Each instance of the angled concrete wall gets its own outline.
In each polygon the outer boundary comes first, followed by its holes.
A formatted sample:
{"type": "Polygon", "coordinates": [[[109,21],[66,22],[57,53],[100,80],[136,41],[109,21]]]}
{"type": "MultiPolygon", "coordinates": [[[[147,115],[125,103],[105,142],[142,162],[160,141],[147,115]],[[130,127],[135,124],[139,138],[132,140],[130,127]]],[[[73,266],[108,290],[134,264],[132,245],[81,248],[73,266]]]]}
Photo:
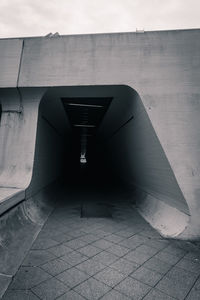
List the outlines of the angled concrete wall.
{"type": "Polygon", "coordinates": [[[99,154],[100,158],[103,154],[106,159],[106,165],[111,163],[114,171],[129,188],[132,188],[138,206],[142,214],[159,230],[164,234],[171,236],[176,236],[184,230],[188,223],[190,213],[186,202],[166,156],[138,94],[130,88],[123,86],[123,105],[121,99],[114,99],[112,102],[101,127],[102,134],[106,135],[106,138],[102,138],[101,144],[102,148],[99,154]],[[120,122],[116,121],[120,118],[120,122]]]}
{"type": "MultiPolygon", "coordinates": [[[[200,88],[199,84],[200,78],[200,30],[183,30],[179,31],[147,32],[143,34],[131,33],[72,36],[64,36],[53,38],[33,38],[24,39],[23,44],[21,39],[5,40],[0,41],[2,49],[6,49],[6,42],[17,46],[17,55],[12,54],[14,70],[18,68],[18,72],[10,73],[10,61],[6,60],[7,55],[5,50],[2,51],[4,75],[0,81],[2,87],[13,87],[28,88],[91,85],[127,85],[134,89],[139,95],[159,142],[173,173],[175,179],[189,208],[190,218],[185,230],[180,234],[178,238],[198,238],[200,230],[199,179],[199,142],[200,121],[199,117],[200,107],[200,88]]],[[[161,224],[155,224],[152,216],[156,216],[158,211],[162,216],[161,210],[169,214],[171,207],[162,207],[158,199],[145,197],[155,210],[145,211],[145,216],[158,228],[161,224]]],[[[2,172],[6,174],[4,170],[5,166],[2,162],[2,172]]]]}
{"type": "Polygon", "coordinates": [[[37,130],[35,150],[32,179],[31,182],[26,191],[26,195],[28,198],[36,194],[51,183],[52,183],[60,177],[61,177],[64,171],[64,163],[63,159],[67,154],[67,147],[69,128],[68,121],[65,113],[60,99],[56,97],[54,99],[51,95],[46,95],[46,100],[44,96],[44,98],[40,103],[37,125],[37,130]]]}

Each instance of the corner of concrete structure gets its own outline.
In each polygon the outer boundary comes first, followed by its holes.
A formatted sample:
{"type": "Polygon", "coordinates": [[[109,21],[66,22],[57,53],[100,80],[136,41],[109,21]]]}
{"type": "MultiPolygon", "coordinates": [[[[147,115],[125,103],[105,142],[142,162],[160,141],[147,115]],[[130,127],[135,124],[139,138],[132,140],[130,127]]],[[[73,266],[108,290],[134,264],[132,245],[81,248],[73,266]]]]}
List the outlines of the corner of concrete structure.
{"type": "Polygon", "coordinates": [[[165,196],[163,195],[157,196],[159,195],[150,194],[140,190],[137,190],[137,195],[136,206],[139,212],[149,224],[159,232],[162,236],[166,238],[170,238],[181,239],[181,235],[186,229],[190,221],[190,216],[184,212],[172,206],[165,202],[165,196]]]}

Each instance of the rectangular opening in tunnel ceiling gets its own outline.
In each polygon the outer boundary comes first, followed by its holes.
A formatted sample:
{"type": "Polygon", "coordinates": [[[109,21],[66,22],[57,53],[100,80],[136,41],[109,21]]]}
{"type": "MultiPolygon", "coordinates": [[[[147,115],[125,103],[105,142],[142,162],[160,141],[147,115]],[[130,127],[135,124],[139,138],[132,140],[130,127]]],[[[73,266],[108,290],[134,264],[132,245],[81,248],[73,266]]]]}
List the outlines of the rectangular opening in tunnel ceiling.
{"type": "Polygon", "coordinates": [[[73,134],[80,142],[80,163],[86,163],[86,156],[88,141],[93,137],[94,137],[100,124],[103,119],[106,112],[112,100],[112,97],[75,97],[71,98],[61,98],[63,104],[71,126],[73,134]]]}

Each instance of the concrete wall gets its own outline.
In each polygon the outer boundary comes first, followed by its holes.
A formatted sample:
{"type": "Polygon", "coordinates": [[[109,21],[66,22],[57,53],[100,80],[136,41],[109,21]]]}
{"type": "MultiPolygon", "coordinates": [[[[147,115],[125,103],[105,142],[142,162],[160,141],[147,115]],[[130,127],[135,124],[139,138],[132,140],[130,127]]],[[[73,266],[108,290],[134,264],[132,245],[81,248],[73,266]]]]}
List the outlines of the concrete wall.
{"type": "Polygon", "coordinates": [[[0,128],[0,145],[1,149],[0,154],[0,186],[19,189],[23,189],[27,187],[30,182],[32,175],[32,169],[34,156],[36,131],[37,124],[38,108],[39,103],[43,94],[43,89],[26,90],[20,91],[16,89],[10,90],[1,90],[0,99],[2,106],[2,112],[0,128]]]}
{"type": "MultiPolygon", "coordinates": [[[[172,236],[181,233],[186,226],[189,219],[189,209],[165,154],[150,121],[139,96],[135,91],[127,87],[122,87],[123,99],[118,98],[114,98],[111,104],[101,127],[101,132],[106,134],[106,138],[102,137],[101,142],[102,148],[97,157],[106,157],[105,164],[112,163],[113,174],[117,174],[128,187],[133,189],[133,193],[136,199],[137,205],[144,216],[164,234],[172,236]],[[162,210],[162,220],[159,225],[158,216],[150,217],[149,214],[150,209],[147,203],[151,201],[155,203],[158,202],[160,207],[158,211],[162,210]],[[170,219],[169,225],[169,207],[171,208],[170,219]],[[167,208],[167,215],[163,212],[167,208]],[[177,221],[178,215],[181,220],[177,221]]],[[[153,213],[153,207],[151,207],[151,213],[153,213]]],[[[154,209],[158,210],[158,205],[154,209]]]]}
{"type": "Polygon", "coordinates": [[[0,40],[0,74],[0,88],[16,87],[18,84],[19,73],[20,67],[21,59],[23,44],[23,40],[21,39],[4,39],[0,40]]]}
{"type": "MultiPolygon", "coordinates": [[[[199,182],[200,168],[199,150],[200,108],[200,88],[199,84],[200,78],[200,30],[183,30],[179,31],[147,32],[143,34],[130,33],[71,36],[64,36],[53,38],[26,38],[21,46],[21,40],[16,39],[10,40],[1,40],[3,69],[1,77],[2,87],[30,87],[72,86],[83,85],[128,85],[137,91],[140,97],[157,137],[169,163],[177,182],[188,205],[191,216],[186,228],[179,237],[184,238],[199,238],[200,226],[199,216],[200,212],[199,198],[200,194],[199,182]],[[15,46],[17,55],[11,55],[13,63],[8,60],[6,48],[10,42],[15,46]],[[15,72],[10,72],[12,66],[15,72]],[[21,48],[21,61],[19,56],[21,48]]],[[[148,197],[148,202],[156,209],[145,212],[152,216],[165,211],[169,214],[168,208],[161,208],[157,200],[148,197]]]]}
{"type": "Polygon", "coordinates": [[[64,170],[67,153],[69,146],[69,126],[67,118],[60,99],[56,97],[54,99],[50,96],[46,95],[40,104],[37,127],[37,131],[35,151],[34,160],[32,180],[26,191],[26,195],[28,198],[33,195],[37,193],[48,185],[61,177],[64,172],[64,170]]]}

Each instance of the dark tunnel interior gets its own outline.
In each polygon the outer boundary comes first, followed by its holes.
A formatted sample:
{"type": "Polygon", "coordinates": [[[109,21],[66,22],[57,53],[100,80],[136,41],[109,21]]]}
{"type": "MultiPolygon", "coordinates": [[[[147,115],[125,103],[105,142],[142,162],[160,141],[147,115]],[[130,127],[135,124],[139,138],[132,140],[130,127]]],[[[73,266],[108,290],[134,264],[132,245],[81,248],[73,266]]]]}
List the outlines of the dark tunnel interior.
{"type": "Polygon", "coordinates": [[[98,201],[104,202],[114,199],[121,198],[116,196],[123,192],[123,199],[134,200],[139,190],[143,195],[150,194],[170,205],[188,213],[188,208],[170,166],[139,95],[136,91],[127,86],[80,86],[78,87],[61,87],[48,89],[41,102],[39,112],[33,176],[28,192],[39,190],[59,179],[63,181],[67,191],[87,201],[93,202],[98,201]]]}
{"type": "Polygon", "coordinates": [[[103,172],[100,167],[104,165],[99,163],[101,160],[101,154],[97,152],[99,147],[98,142],[98,130],[103,120],[111,102],[113,98],[93,97],[86,98],[82,97],[78,98],[75,97],[71,98],[61,98],[67,116],[70,123],[71,131],[71,153],[70,155],[72,160],[71,169],[73,173],[72,179],[81,184],[81,182],[85,185],[95,181],[100,182],[105,183],[105,179],[103,173],[107,174],[107,172],[103,172]]]}

